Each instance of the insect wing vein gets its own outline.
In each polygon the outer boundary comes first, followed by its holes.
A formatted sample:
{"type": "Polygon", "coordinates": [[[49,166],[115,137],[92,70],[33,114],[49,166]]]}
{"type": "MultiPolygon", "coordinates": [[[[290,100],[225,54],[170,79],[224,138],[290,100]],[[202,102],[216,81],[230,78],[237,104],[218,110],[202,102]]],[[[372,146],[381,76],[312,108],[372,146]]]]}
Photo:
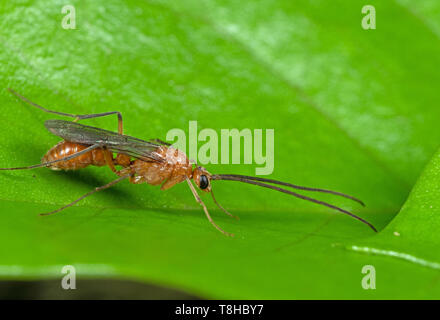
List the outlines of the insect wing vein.
{"type": "Polygon", "coordinates": [[[71,142],[89,145],[98,144],[105,146],[112,151],[125,154],[137,158],[148,161],[157,161],[161,162],[165,160],[162,156],[157,153],[156,150],[160,145],[133,137],[121,134],[111,131],[81,124],[74,122],[62,120],[47,120],[45,123],[46,128],[54,134],[66,140],[71,142]]]}

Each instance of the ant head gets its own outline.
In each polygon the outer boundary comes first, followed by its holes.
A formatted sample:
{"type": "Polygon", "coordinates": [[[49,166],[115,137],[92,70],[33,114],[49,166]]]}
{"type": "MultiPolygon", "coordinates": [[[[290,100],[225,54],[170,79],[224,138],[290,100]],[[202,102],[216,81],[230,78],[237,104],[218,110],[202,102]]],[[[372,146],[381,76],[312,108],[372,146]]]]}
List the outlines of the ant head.
{"type": "Polygon", "coordinates": [[[204,168],[200,166],[198,166],[194,169],[193,174],[193,179],[198,187],[202,190],[206,192],[211,192],[211,174],[204,168]]]}

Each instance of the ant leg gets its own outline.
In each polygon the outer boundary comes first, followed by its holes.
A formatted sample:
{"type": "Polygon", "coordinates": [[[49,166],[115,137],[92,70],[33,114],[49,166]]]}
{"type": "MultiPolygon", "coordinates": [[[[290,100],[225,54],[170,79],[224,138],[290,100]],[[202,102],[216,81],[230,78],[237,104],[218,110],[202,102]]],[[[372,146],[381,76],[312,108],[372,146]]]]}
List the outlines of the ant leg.
{"type": "Polygon", "coordinates": [[[114,114],[117,114],[118,118],[118,132],[119,134],[123,134],[123,123],[122,114],[118,111],[109,111],[111,112],[107,112],[95,114],[75,115],[71,115],[76,117],[75,118],[76,121],[81,120],[95,118],[101,117],[114,114]]]}
{"type": "Polygon", "coordinates": [[[50,215],[61,211],[67,208],[72,206],[87,197],[97,192],[108,188],[112,186],[129,177],[131,175],[127,175],[120,177],[117,179],[100,187],[98,187],[89,192],[70,203],[60,208],[50,212],[40,214],[41,216],[50,215]]]}
{"type": "Polygon", "coordinates": [[[234,236],[234,234],[230,233],[227,232],[222,229],[214,222],[209,213],[206,206],[197,193],[196,189],[194,187],[188,177],[186,177],[186,180],[197,202],[202,206],[205,213],[210,223],[218,230],[224,234],[228,236],[234,236]]]}
{"type": "Polygon", "coordinates": [[[238,220],[239,220],[239,217],[231,214],[232,213],[230,213],[217,202],[216,198],[215,198],[213,193],[211,189],[211,193],[210,191],[213,200],[216,205],[225,213],[229,216],[238,220]]]}
{"type": "Polygon", "coordinates": [[[109,167],[114,173],[119,175],[118,172],[118,171],[115,167],[113,161],[113,154],[105,147],[103,147],[104,158],[106,163],[109,167]]]}
{"type": "Polygon", "coordinates": [[[89,147],[71,155],[63,158],[35,165],[28,166],[22,167],[4,168],[0,168],[0,170],[15,170],[30,169],[42,167],[46,167],[52,164],[63,161],[67,161],[75,158],[81,155],[91,151],[98,148],[102,147],[102,145],[98,144],[96,144],[89,147]]]}
{"type": "MultiPolygon", "coordinates": [[[[115,166],[112,152],[110,151],[104,146],[103,148],[104,156],[106,163],[109,167],[116,175],[121,176],[128,171],[129,173],[130,171],[129,165],[128,167],[123,166],[125,167],[124,168],[120,170],[117,170],[115,166]]],[[[132,177],[130,177],[130,182],[132,181],[132,177]]]]}
{"type": "Polygon", "coordinates": [[[53,111],[54,110],[49,110],[31,101],[25,97],[16,92],[12,89],[8,87],[8,90],[20,99],[25,102],[35,107],[36,107],[45,112],[55,114],[57,115],[70,117],[75,118],[74,121],[75,122],[79,120],[89,119],[94,118],[101,117],[114,114],[117,114],[118,118],[118,132],[119,134],[123,134],[123,125],[122,114],[118,111],[113,111],[101,113],[93,114],[78,115],[61,112],[53,111]]]}

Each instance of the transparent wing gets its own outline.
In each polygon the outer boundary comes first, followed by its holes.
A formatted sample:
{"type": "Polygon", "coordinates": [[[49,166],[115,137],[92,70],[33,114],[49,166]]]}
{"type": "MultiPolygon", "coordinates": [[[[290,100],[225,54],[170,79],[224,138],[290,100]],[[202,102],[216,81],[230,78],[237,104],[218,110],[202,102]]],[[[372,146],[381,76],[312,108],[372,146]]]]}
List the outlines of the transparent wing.
{"type": "Polygon", "coordinates": [[[97,144],[105,145],[108,149],[114,152],[121,153],[147,161],[156,161],[160,162],[165,161],[164,157],[157,153],[156,149],[164,144],[146,141],[133,137],[121,134],[107,130],[81,124],[74,122],[62,120],[47,120],[44,124],[49,131],[58,136],[66,140],[71,142],[90,145],[97,144]]]}

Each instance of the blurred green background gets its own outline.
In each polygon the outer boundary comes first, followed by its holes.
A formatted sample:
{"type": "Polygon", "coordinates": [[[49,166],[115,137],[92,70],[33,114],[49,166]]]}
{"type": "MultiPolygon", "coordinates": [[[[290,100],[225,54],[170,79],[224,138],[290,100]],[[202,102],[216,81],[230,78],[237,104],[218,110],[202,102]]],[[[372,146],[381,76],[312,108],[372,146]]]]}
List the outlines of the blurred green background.
{"type": "MultiPolygon", "coordinates": [[[[124,116],[125,133],[144,139],[165,137],[170,128],[188,129],[188,121],[198,120],[199,129],[258,128],[275,130],[275,168],[272,178],[303,185],[334,189],[358,196],[366,202],[367,208],[331,196],[320,197],[370,220],[381,232],[376,235],[363,224],[343,215],[283,194],[233,182],[213,182],[217,199],[242,220],[234,221],[215,208],[210,198],[204,197],[217,224],[237,235],[229,239],[213,229],[184,183],[164,192],[155,187],[122,183],[54,216],[40,217],[38,213],[52,210],[115,178],[106,168],[89,168],[76,172],[56,172],[44,170],[0,172],[0,276],[5,280],[61,279],[63,265],[77,266],[77,290],[81,290],[81,279],[118,279],[142,282],[204,298],[237,299],[355,299],[440,298],[440,277],[438,177],[438,156],[433,157],[439,145],[440,4],[433,0],[422,0],[415,5],[406,0],[382,1],[190,1],[69,1],[76,9],[76,30],[62,29],[64,1],[20,1],[0,3],[0,167],[36,164],[44,153],[60,140],[45,130],[43,121],[53,117],[21,103],[5,89],[10,87],[47,108],[78,114],[120,110],[124,116]],[[376,6],[377,30],[365,30],[361,27],[362,7],[367,4],[376,6]],[[364,290],[361,285],[364,265],[374,265],[377,277],[376,290],[364,290]]],[[[212,173],[254,174],[256,165],[206,165],[212,173]]],[[[91,119],[84,123],[116,131],[116,118],[91,119]]]]}

